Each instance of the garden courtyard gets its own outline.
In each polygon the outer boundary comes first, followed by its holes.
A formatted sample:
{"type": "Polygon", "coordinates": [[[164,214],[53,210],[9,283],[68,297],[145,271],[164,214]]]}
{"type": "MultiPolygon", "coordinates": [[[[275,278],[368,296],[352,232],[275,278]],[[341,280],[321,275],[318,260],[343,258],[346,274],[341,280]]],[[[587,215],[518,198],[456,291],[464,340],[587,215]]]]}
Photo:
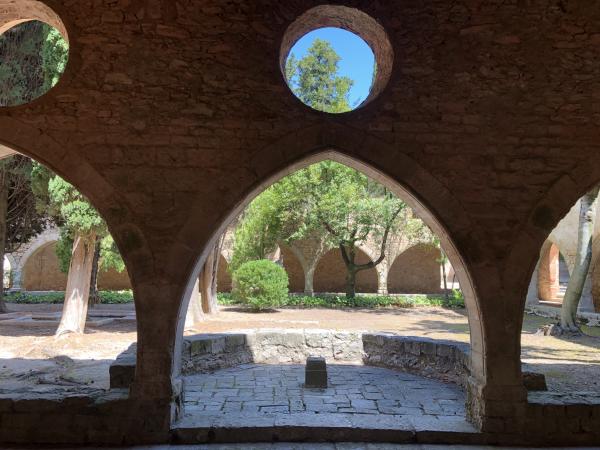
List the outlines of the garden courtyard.
{"type": "MultiPolygon", "coordinates": [[[[89,389],[109,389],[109,368],[114,359],[136,341],[136,329],[132,304],[108,305],[95,306],[92,313],[101,317],[123,314],[121,318],[110,320],[89,320],[85,334],[55,337],[56,323],[50,326],[50,321],[0,321],[0,388],[4,390],[46,390],[58,389],[70,392],[89,389]]],[[[386,332],[404,336],[417,336],[465,343],[469,343],[469,330],[466,311],[462,308],[423,307],[401,308],[281,308],[259,313],[249,311],[236,305],[223,305],[217,314],[208,316],[202,326],[201,333],[218,333],[252,329],[321,329],[351,331],[355,330],[386,332]]],[[[583,327],[587,335],[578,337],[542,336],[535,333],[541,326],[553,322],[548,318],[525,314],[522,336],[522,358],[524,370],[544,373],[549,391],[566,392],[577,391],[600,392],[600,382],[596,375],[600,361],[598,327],[583,327]]],[[[8,304],[13,317],[32,314],[48,320],[49,313],[60,313],[62,304],[8,304]]]]}

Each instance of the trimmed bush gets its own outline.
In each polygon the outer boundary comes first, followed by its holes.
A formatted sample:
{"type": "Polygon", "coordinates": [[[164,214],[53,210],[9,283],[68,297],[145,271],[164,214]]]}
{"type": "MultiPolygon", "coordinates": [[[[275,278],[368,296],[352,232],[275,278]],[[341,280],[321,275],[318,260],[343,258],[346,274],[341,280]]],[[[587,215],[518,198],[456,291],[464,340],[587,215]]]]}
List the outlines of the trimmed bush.
{"type": "Polygon", "coordinates": [[[232,294],[233,298],[241,303],[246,305],[257,311],[276,307],[284,304],[288,296],[288,276],[286,272],[282,267],[271,261],[267,260],[256,260],[247,262],[241,265],[233,274],[233,289],[232,294]]]}
{"type": "MultiPolygon", "coordinates": [[[[63,304],[65,295],[64,291],[56,291],[54,292],[35,293],[27,292],[18,292],[6,293],[4,297],[5,301],[10,303],[27,304],[63,304]]],[[[99,293],[102,304],[116,304],[133,303],[133,295],[131,290],[125,290],[123,291],[100,291],[99,293]]]]}

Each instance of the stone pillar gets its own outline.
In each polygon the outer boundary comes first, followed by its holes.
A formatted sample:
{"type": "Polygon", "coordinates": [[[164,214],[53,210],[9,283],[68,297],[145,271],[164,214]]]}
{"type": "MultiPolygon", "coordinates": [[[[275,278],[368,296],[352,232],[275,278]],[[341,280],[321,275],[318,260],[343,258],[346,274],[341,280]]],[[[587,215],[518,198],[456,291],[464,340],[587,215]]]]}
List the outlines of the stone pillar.
{"type": "Polygon", "coordinates": [[[22,289],[21,284],[22,274],[21,267],[16,267],[18,268],[14,268],[11,272],[11,283],[10,290],[13,291],[19,291],[22,289]]]}
{"type": "Polygon", "coordinates": [[[526,298],[526,306],[532,306],[537,305],[539,301],[538,285],[539,269],[539,265],[540,263],[538,259],[538,262],[532,275],[529,285],[526,298]]]}
{"type": "Polygon", "coordinates": [[[556,245],[552,244],[542,256],[538,265],[538,293],[541,300],[551,301],[556,299],[559,291],[559,250],[556,245]]]}
{"type": "Polygon", "coordinates": [[[377,291],[379,295],[388,295],[388,285],[387,285],[389,270],[386,259],[384,259],[380,264],[376,266],[376,269],[378,277],[378,291],[377,291]]]}

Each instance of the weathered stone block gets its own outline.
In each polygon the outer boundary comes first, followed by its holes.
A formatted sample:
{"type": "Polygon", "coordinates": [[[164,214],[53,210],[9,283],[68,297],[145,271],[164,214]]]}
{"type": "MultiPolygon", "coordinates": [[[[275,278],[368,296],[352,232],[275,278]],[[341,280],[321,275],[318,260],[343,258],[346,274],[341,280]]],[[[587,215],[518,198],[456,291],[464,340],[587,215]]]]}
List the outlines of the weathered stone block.
{"type": "Polygon", "coordinates": [[[547,387],[545,377],[545,375],[540,373],[530,372],[524,371],[522,374],[523,378],[523,382],[525,387],[528,391],[546,391],[547,387]]]}
{"type": "Polygon", "coordinates": [[[246,346],[246,338],[244,334],[227,334],[225,337],[225,350],[229,352],[236,350],[240,347],[246,346]]]}
{"type": "Polygon", "coordinates": [[[305,387],[310,388],[326,388],[328,383],[327,378],[327,371],[325,358],[321,357],[316,357],[312,356],[307,358],[306,364],[305,377],[305,387]]]}

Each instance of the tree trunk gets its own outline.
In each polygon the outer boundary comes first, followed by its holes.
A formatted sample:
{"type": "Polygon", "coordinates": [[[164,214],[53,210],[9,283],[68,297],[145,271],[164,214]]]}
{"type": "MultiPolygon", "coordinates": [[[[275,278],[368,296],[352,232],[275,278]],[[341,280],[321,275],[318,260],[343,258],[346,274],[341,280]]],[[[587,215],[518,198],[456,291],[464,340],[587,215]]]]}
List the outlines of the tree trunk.
{"type": "Polygon", "coordinates": [[[204,314],[202,310],[202,306],[200,300],[199,284],[199,280],[197,278],[196,280],[189,300],[185,323],[185,329],[195,329],[204,319],[204,314]]]}
{"type": "Polygon", "coordinates": [[[446,277],[447,276],[446,271],[446,267],[445,262],[444,260],[441,264],[443,281],[444,296],[446,300],[448,300],[449,296],[446,277]]]}
{"type": "Polygon", "coordinates": [[[218,310],[216,291],[216,283],[218,264],[218,258],[215,257],[215,252],[218,247],[216,246],[208,256],[200,275],[200,292],[202,309],[205,314],[215,314],[218,310]]]}
{"type": "Polygon", "coordinates": [[[2,265],[2,285],[0,289],[0,313],[5,313],[9,311],[4,300],[4,260],[6,240],[7,224],[8,196],[8,189],[7,182],[8,178],[6,173],[6,169],[4,169],[4,176],[2,176],[3,181],[0,187],[0,261],[2,265]]]}
{"type": "Polygon", "coordinates": [[[92,265],[92,270],[90,284],[89,305],[90,303],[91,308],[100,303],[100,299],[98,291],[98,275],[99,269],[100,247],[100,240],[97,236],[95,244],[93,260],[92,265]]]}
{"type": "Polygon", "coordinates": [[[598,187],[596,187],[582,197],[581,201],[579,219],[577,252],[574,267],[565,293],[561,310],[561,319],[560,323],[561,327],[564,331],[578,332],[579,328],[576,321],[577,310],[590,265],[592,253],[592,236],[594,225],[595,210],[594,203],[598,194],[598,187]]]}
{"type": "Polygon", "coordinates": [[[304,274],[304,294],[308,296],[314,296],[314,273],[317,265],[312,265],[307,267],[304,274]]]}
{"type": "Polygon", "coordinates": [[[74,240],[70,265],[68,274],[63,311],[60,324],[56,332],[56,337],[66,333],[78,333],[82,334],[84,332],[87,313],[92,269],[95,250],[96,235],[86,236],[76,235],[74,240]]]}
{"type": "Polygon", "coordinates": [[[346,298],[350,299],[354,299],[355,298],[356,286],[356,273],[357,273],[354,269],[348,268],[346,276],[346,298]]]}

